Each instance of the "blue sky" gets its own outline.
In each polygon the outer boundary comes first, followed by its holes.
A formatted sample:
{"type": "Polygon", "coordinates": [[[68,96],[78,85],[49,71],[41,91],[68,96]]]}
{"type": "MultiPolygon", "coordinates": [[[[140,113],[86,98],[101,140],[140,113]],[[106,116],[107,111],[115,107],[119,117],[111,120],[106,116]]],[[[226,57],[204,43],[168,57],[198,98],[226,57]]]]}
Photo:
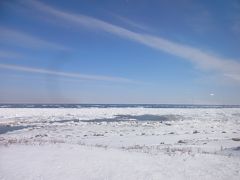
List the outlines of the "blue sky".
{"type": "Polygon", "coordinates": [[[18,0],[6,1],[1,1],[0,8],[0,103],[7,103],[183,103],[206,104],[240,104],[240,2],[236,0],[177,0],[173,1],[163,0],[79,0],[62,1],[58,0],[18,0]]]}

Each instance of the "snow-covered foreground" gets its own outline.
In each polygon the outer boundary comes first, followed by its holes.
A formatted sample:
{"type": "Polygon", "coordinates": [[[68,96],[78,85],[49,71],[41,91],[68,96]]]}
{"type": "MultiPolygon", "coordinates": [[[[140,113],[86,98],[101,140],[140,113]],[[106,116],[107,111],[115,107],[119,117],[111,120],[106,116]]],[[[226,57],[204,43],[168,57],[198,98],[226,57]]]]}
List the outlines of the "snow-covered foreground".
{"type": "Polygon", "coordinates": [[[240,109],[179,109],[173,108],[169,109],[153,108],[94,108],[66,109],[8,108],[0,108],[0,179],[240,179],[240,109]]]}
{"type": "Polygon", "coordinates": [[[55,180],[64,179],[130,179],[128,180],[137,179],[194,179],[239,179],[239,173],[237,171],[239,167],[239,159],[230,160],[227,156],[220,156],[216,157],[211,155],[206,155],[198,154],[194,156],[190,156],[186,154],[181,154],[169,156],[167,155],[159,155],[159,156],[133,152],[129,152],[113,149],[105,149],[93,147],[88,147],[73,145],[56,145],[34,146],[24,146],[20,145],[0,149],[1,157],[0,156],[1,173],[0,178],[5,179],[57,179],[55,180]]]}

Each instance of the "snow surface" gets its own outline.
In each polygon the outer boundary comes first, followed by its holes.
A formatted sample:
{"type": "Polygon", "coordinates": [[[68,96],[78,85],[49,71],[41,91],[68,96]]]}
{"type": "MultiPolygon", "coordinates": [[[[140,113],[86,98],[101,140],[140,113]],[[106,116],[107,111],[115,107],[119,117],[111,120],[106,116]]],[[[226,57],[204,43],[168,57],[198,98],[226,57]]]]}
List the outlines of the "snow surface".
{"type": "Polygon", "coordinates": [[[151,108],[71,108],[48,108],[43,109],[31,108],[0,108],[0,179],[240,179],[240,109],[236,108],[203,109],[151,108]]]}

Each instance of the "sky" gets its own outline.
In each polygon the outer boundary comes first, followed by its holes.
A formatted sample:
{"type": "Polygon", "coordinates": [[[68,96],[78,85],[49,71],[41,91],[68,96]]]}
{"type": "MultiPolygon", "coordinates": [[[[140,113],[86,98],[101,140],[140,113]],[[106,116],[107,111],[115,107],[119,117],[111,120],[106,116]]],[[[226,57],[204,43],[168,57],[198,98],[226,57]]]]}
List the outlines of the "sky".
{"type": "Polygon", "coordinates": [[[129,103],[154,104],[240,104],[240,0],[234,0],[101,0],[14,0],[1,0],[0,5],[0,103],[104,103],[125,104],[129,103]]]}

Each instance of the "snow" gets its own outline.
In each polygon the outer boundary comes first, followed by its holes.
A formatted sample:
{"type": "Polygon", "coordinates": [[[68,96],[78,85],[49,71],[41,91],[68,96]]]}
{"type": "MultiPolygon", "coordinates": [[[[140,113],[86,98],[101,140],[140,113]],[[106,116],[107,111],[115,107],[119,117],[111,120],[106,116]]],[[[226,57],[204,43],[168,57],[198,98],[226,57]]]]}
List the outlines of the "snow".
{"type": "Polygon", "coordinates": [[[56,108],[0,108],[0,179],[240,179],[240,140],[240,108],[223,108],[215,109],[205,108],[201,109],[153,108],[142,108],[68,108],[64,109],[56,108]]]}
{"type": "Polygon", "coordinates": [[[92,147],[88,147],[73,145],[57,145],[31,146],[15,145],[8,148],[1,148],[0,151],[1,155],[0,162],[1,172],[0,179],[50,179],[54,180],[65,179],[117,179],[121,180],[124,179],[191,179],[195,178],[200,179],[226,179],[230,177],[233,179],[239,179],[239,173],[235,168],[240,166],[238,159],[230,161],[228,157],[222,156],[215,157],[210,155],[204,155],[188,156],[187,154],[170,156],[165,156],[161,155],[157,156],[133,152],[129,152],[112,149],[108,149],[92,147]]]}

